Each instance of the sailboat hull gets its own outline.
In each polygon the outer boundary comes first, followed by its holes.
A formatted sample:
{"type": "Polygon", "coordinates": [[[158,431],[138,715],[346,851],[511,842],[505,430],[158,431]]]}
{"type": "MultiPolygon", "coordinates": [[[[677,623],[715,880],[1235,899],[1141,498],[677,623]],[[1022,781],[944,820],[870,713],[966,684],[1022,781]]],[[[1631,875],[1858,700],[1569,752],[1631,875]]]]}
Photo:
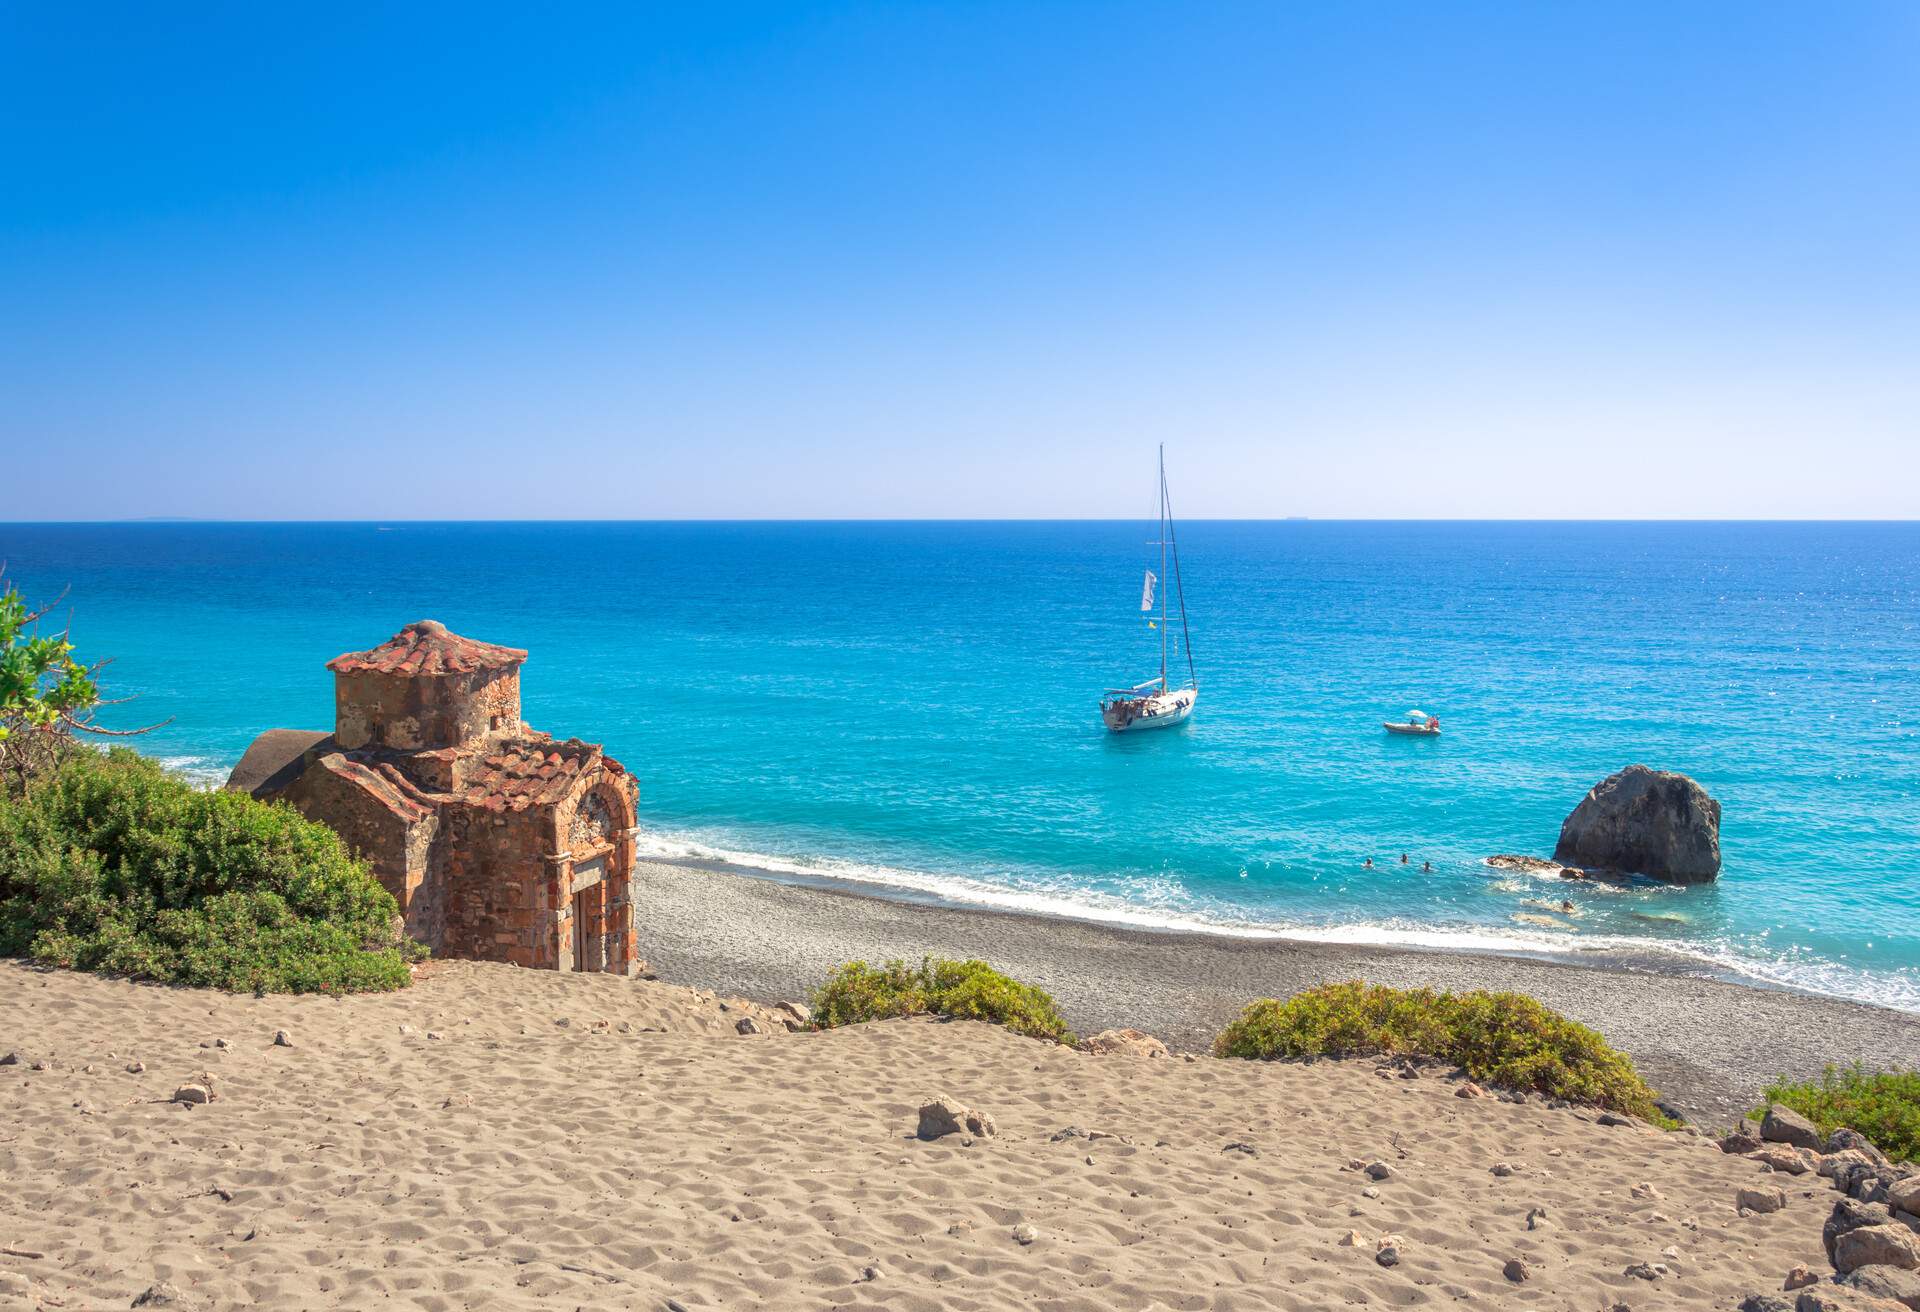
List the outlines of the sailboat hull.
{"type": "Polygon", "coordinates": [[[1116,732],[1132,732],[1172,727],[1186,721],[1190,716],[1197,701],[1197,689],[1179,689],[1130,702],[1112,702],[1102,707],[1103,720],[1109,730],[1116,732]]]}

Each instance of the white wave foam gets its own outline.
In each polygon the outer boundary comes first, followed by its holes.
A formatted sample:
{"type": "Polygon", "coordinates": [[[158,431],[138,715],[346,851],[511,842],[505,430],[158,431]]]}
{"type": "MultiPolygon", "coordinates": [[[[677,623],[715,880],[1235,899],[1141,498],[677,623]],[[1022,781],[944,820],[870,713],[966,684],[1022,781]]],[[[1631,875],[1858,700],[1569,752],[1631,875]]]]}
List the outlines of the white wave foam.
{"type": "Polygon", "coordinates": [[[210,788],[222,786],[231,773],[232,766],[211,757],[196,755],[170,755],[155,758],[161,766],[169,772],[181,776],[198,787],[210,788]]]}
{"type": "Polygon", "coordinates": [[[1870,972],[1797,952],[1764,959],[1719,942],[1679,943],[1630,935],[1527,931],[1380,921],[1315,924],[1237,920],[1214,912],[1145,905],[1096,890],[1066,890],[911,870],[828,857],[791,857],[742,850],[697,836],[644,831],[638,837],[638,855],[659,860],[714,864],[778,879],[859,885],[955,904],[1160,931],[1187,932],[1239,938],[1557,957],[1626,957],[1653,970],[1657,961],[1676,973],[1730,975],[1745,981],[1920,1013],[1920,971],[1870,972]]]}

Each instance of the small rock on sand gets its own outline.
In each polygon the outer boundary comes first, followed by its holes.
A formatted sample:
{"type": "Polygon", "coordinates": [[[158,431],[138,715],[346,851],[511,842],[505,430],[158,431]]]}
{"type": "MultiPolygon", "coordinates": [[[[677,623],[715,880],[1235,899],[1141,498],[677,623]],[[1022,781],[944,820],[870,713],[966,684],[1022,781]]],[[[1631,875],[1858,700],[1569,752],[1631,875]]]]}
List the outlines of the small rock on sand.
{"type": "Polygon", "coordinates": [[[1394,1178],[1395,1174],[1394,1169],[1383,1161],[1377,1160],[1368,1164],[1364,1169],[1366,1174],[1371,1178],[1377,1181],[1385,1181],[1394,1178]]]}
{"type": "Polygon", "coordinates": [[[22,1059],[17,1051],[8,1051],[4,1055],[0,1055],[0,1066],[11,1066],[20,1064],[22,1059]]]}
{"type": "Polygon", "coordinates": [[[1509,1281],[1515,1283],[1524,1283],[1530,1275],[1530,1270],[1525,1261],[1517,1258],[1508,1260],[1503,1267],[1503,1275],[1509,1281]]]}
{"type": "Polygon", "coordinates": [[[1815,1167],[1816,1173],[1822,1177],[1832,1179],[1843,1178],[1856,1166],[1870,1171],[1878,1169],[1879,1163],[1869,1154],[1858,1150],[1846,1149],[1826,1153],[1818,1158],[1815,1167]]]}
{"type": "Polygon", "coordinates": [[[144,1063],[138,1060],[134,1060],[126,1063],[125,1069],[128,1074],[139,1074],[145,1071],[144,1063]]]}
{"type": "Polygon", "coordinates": [[[180,1290],[168,1282],[162,1281],[151,1286],[135,1297],[132,1303],[132,1307],[177,1307],[182,1305],[183,1297],[180,1290]]]}
{"type": "Polygon", "coordinates": [[[177,1087],[170,1101],[188,1105],[203,1105],[209,1103],[212,1099],[211,1091],[203,1084],[189,1083],[177,1087]]]}
{"type": "Polygon", "coordinates": [[[16,1272],[0,1271],[0,1294],[15,1298],[26,1299],[32,1297],[33,1287],[27,1277],[16,1272]]]}
{"type": "Polygon", "coordinates": [[[1843,1197],[1836,1202],[1823,1226],[1822,1239],[1830,1261],[1834,1258],[1838,1239],[1842,1234],[1857,1228],[1887,1224],[1893,1221],[1892,1213],[1887,1207],[1843,1197]]]}
{"type": "Polygon", "coordinates": [[[289,1048],[294,1046],[290,1033],[284,1029],[279,1029],[274,1032],[272,1042],[274,1046],[285,1047],[289,1048]]]}
{"type": "Polygon", "coordinates": [[[1471,1081],[1467,1081],[1458,1086],[1455,1091],[1455,1097],[1465,1099],[1485,1097],[1485,1090],[1477,1084],[1471,1081]]]}
{"type": "Polygon", "coordinates": [[[1797,1265],[1790,1270],[1783,1281],[1783,1289],[1789,1291],[1797,1290],[1818,1283],[1819,1278],[1805,1263],[1797,1265]]]}
{"type": "Polygon", "coordinates": [[[1856,1270],[1840,1279],[1839,1284],[1864,1296],[1884,1299],[1899,1303],[1910,1309],[1920,1308],[1920,1273],[1891,1266],[1868,1266],[1856,1270]]]}
{"type": "Polygon", "coordinates": [[[745,1017],[736,1022],[735,1027],[737,1033],[741,1035],[756,1035],[764,1032],[759,1024],[751,1017],[745,1017]]]}
{"type": "Polygon", "coordinates": [[[1392,1267],[1399,1263],[1401,1256],[1401,1241],[1398,1236],[1384,1235],[1378,1240],[1375,1258],[1376,1262],[1383,1267],[1392,1267]]]}
{"type": "Polygon", "coordinates": [[[1828,1138],[1823,1150],[1830,1154],[1845,1151],[1857,1151],[1881,1163],[1886,1163],[1886,1156],[1863,1134],[1850,1128],[1837,1128],[1828,1138]]]}
{"type": "Polygon", "coordinates": [[[1531,1230],[1541,1230],[1549,1228],[1551,1224],[1548,1211],[1545,1207],[1537,1206],[1529,1209],[1526,1215],[1526,1229],[1531,1230]]]}
{"type": "Polygon", "coordinates": [[[1736,1203],[1739,1208],[1755,1213],[1771,1213],[1780,1210],[1786,1206],[1787,1199],[1784,1191],[1777,1187],[1745,1187],[1737,1191],[1736,1203]]]}
{"type": "Polygon", "coordinates": [[[1490,1169],[1490,1173],[1495,1177],[1504,1178],[1510,1177],[1515,1174],[1515,1167],[1509,1162],[1500,1162],[1493,1165],[1490,1169]]]}
{"type": "Polygon", "coordinates": [[[1760,1137],[1765,1141],[1806,1148],[1816,1153],[1823,1151],[1824,1143],[1817,1129],[1810,1120],[1782,1104],[1774,1103],[1769,1108],[1760,1126],[1760,1137]]]}
{"type": "Polygon", "coordinates": [[[1840,1286],[1816,1287],[1800,1291],[1793,1306],[1793,1312],[1908,1312],[1903,1304],[1870,1296],[1840,1286]]]}
{"type": "Polygon", "coordinates": [[[1795,1175],[1805,1174],[1814,1169],[1820,1158],[1810,1150],[1780,1143],[1766,1143],[1750,1154],[1751,1160],[1765,1165],[1778,1172],[1795,1175]]]}
{"type": "Polygon", "coordinates": [[[1643,1182],[1633,1185],[1629,1193],[1635,1199],[1656,1201],[1664,1197],[1659,1190],[1649,1182],[1643,1182]]]}
{"type": "Polygon", "coordinates": [[[919,1110],[917,1136],[924,1140],[932,1140],[956,1133],[964,1133],[981,1138],[994,1136],[996,1128],[991,1117],[948,1098],[941,1097],[924,1103],[919,1110]]]}
{"type": "Polygon", "coordinates": [[[1339,1241],[1339,1246],[1348,1247],[1358,1247],[1363,1246],[1364,1240],[1360,1233],[1354,1230],[1349,1230],[1339,1241]]]}
{"type": "Polygon", "coordinates": [[[1165,1044],[1153,1035],[1131,1028],[1105,1030],[1086,1039],[1082,1045],[1083,1050],[1093,1055],[1120,1055],[1144,1058],[1167,1058],[1170,1054],[1165,1044]]]}
{"type": "Polygon", "coordinates": [[[1021,1246],[1030,1246],[1038,1240],[1039,1233],[1036,1227],[1028,1223],[1020,1223],[1013,1227],[1012,1236],[1021,1246]]]}
{"type": "Polygon", "coordinates": [[[1843,1275],[1867,1266],[1889,1266],[1910,1270],[1920,1267],[1920,1239],[1902,1223],[1856,1227],[1839,1234],[1834,1243],[1833,1260],[1836,1269],[1843,1275]]]}

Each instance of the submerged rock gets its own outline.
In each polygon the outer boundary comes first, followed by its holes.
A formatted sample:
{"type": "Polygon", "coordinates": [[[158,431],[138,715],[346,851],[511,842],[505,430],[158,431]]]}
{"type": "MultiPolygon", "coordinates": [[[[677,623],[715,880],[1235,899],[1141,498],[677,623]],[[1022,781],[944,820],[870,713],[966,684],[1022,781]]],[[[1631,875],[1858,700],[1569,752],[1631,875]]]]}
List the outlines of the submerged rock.
{"type": "Polygon", "coordinates": [[[1485,864],[1492,869],[1534,874],[1553,874],[1558,873],[1561,863],[1524,855],[1510,854],[1498,854],[1485,858],[1485,864]]]}
{"type": "Polygon", "coordinates": [[[1554,853],[1555,861],[1602,870],[1628,872],[1679,883],[1709,882],[1718,876],[1721,864],[1719,837],[1721,806],[1695,782],[1683,774],[1657,771],[1636,763],[1598,783],[1565,820],[1554,853]]]}

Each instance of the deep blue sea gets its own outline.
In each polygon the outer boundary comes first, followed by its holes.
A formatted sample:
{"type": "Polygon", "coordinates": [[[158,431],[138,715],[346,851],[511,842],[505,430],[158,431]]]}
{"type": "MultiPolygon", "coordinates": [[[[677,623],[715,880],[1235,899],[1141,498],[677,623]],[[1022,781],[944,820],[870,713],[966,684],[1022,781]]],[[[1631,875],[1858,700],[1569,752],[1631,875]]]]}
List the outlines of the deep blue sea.
{"type": "Polygon", "coordinates": [[[32,598],[67,591],[82,655],[111,656],[110,689],[139,696],[116,720],[169,719],[140,746],[206,778],[221,778],[259,729],[331,725],[329,658],[429,616],[475,638],[528,648],[523,709],[535,728],[602,741],[638,775],[650,849],[996,905],[1229,932],[1616,957],[1785,984],[1920,1010],[1920,525],[1190,522],[1179,531],[1201,701],[1188,726],[1114,737],[1098,721],[1099,692],[1155,673],[1159,649],[1137,606],[1154,526],[1135,523],[860,523],[0,525],[0,559],[32,598]],[[1634,761],[1690,773],[1722,802],[1724,871],[1712,887],[1616,889],[1507,875],[1482,864],[1491,852],[1550,854],[1564,815],[1605,774],[1634,761]],[[1390,738],[1380,724],[1416,706],[1444,717],[1439,740],[1390,738]]]}

